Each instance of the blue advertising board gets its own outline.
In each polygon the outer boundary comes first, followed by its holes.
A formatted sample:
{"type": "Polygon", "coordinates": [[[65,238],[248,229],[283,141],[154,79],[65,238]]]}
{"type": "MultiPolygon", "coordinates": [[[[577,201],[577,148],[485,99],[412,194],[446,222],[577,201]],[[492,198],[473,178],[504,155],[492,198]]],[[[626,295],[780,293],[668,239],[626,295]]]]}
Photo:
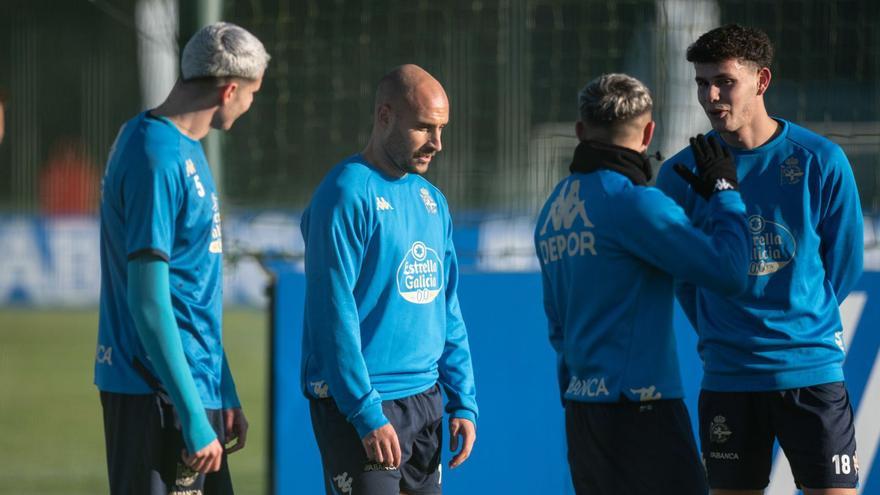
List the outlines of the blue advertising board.
{"type": "MultiPolygon", "coordinates": [[[[443,471],[444,493],[450,495],[470,493],[530,494],[535,493],[572,493],[566,461],[563,416],[555,376],[555,358],[549,345],[541,301],[541,285],[538,273],[474,273],[462,275],[459,294],[472,348],[480,412],[477,443],[470,459],[458,469],[443,471]]],[[[272,385],[273,443],[271,457],[272,482],[277,494],[322,493],[321,466],[309,419],[308,404],[299,389],[299,371],[304,277],[293,269],[280,268],[275,286],[272,385]]],[[[861,494],[880,495],[880,477],[870,477],[877,463],[876,455],[880,433],[880,367],[877,362],[880,340],[880,272],[867,272],[842,308],[845,341],[850,344],[845,370],[856,415],[858,453],[861,465],[861,494]]],[[[696,336],[679,310],[675,317],[679,354],[688,405],[694,419],[702,370],[696,351],[696,336]]],[[[796,492],[782,455],[777,457],[768,495],[792,495],[796,492]]]]}

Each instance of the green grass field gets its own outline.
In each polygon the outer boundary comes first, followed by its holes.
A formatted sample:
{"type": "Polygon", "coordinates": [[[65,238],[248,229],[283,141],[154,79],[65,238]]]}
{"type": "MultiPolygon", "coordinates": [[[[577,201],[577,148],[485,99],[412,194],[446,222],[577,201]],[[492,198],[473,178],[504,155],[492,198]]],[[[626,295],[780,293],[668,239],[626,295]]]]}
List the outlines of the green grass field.
{"type": "MultiPolygon", "coordinates": [[[[47,311],[2,309],[0,313],[0,494],[99,494],[108,492],[101,412],[98,393],[91,381],[96,341],[97,315],[95,311],[47,311]]],[[[264,494],[266,485],[266,457],[268,371],[267,322],[265,311],[229,311],[224,318],[224,342],[250,428],[246,448],[230,457],[230,465],[237,494],[264,494]]]]}

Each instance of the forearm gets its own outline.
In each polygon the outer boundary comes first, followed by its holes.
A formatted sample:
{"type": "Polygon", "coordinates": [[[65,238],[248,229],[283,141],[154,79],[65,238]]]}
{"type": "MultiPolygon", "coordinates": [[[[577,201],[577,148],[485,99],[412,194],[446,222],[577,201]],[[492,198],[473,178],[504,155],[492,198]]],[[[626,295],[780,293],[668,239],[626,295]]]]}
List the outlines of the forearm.
{"type": "Polygon", "coordinates": [[[440,382],[446,392],[448,399],[446,410],[454,417],[465,418],[476,424],[478,412],[472,362],[465,327],[459,316],[456,323],[447,329],[447,340],[439,363],[440,382]]]}
{"type": "Polygon", "coordinates": [[[170,396],[180,418],[184,439],[190,452],[197,452],[214,440],[216,435],[208,421],[185,356],[171,305],[168,266],[166,262],[155,258],[139,258],[128,262],[128,304],[141,342],[160,381],[170,396]]]}

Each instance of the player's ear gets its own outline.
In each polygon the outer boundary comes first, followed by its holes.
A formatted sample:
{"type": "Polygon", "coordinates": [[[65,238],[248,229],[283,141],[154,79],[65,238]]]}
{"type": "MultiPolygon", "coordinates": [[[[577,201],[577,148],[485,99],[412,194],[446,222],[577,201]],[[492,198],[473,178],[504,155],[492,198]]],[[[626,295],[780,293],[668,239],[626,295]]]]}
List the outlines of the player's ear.
{"type": "Polygon", "coordinates": [[[238,83],[234,81],[231,81],[219,87],[221,105],[224,105],[230,102],[234,96],[238,88],[238,83]]]}
{"type": "Polygon", "coordinates": [[[767,90],[770,84],[771,79],[772,75],[770,69],[767,67],[762,67],[758,72],[757,96],[762,96],[767,90]]]}
{"type": "Polygon", "coordinates": [[[575,131],[577,138],[581,141],[582,141],[586,140],[585,133],[585,125],[583,121],[579,120],[578,120],[575,125],[575,131]]]}
{"type": "Polygon", "coordinates": [[[384,126],[388,126],[391,122],[393,117],[393,112],[389,104],[383,102],[377,109],[377,116],[378,122],[384,126]]]}
{"type": "Polygon", "coordinates": [[[656,128],[656,124],[654,120],[649,120],[646,124],[642,132],[642,145],[645,151],[651,143],[656,128]]]}

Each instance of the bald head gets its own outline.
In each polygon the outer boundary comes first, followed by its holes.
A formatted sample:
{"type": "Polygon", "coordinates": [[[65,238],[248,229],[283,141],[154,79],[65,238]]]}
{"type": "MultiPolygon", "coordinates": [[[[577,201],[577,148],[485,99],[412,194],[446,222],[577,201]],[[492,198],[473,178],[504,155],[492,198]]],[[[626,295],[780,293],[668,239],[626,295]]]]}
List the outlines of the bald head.
{"type": "Polygon", "coordinates": [[[441,134],[449,119],[449,104],[447,96],[441,84],[425,70],[415,65],[408,64],[394,68],[379,81],[376,94],[374,116],[374,125],[370,140],[363,154],[370,161],[391,175],[398,176],[408,173],[425,174],[434,155],[442,150],[441,134]]]}
{"type": "Polygon", "coordinates": [[[392,107],[397,107],[402,104],[412,107],[428,104],[436,100],[448,100],[445,91],[440,83],[429,73],[417,65],[411,64],[406,64],[394,68],[381,79],[377,87],[375,105],[376,110],[386,104],[392,107]]]}

